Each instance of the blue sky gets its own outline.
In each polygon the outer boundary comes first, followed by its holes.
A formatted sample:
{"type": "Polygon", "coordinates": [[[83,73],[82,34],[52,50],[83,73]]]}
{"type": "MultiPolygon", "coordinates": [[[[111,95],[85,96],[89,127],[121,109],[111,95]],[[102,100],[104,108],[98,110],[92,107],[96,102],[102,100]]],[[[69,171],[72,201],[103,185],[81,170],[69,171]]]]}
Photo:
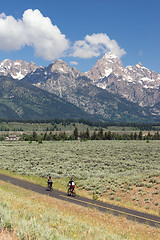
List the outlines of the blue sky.
{"type": "Polygon", "coordinates": [[[134,65],[140,62],[146,67],[160,73],[160,1],[158,0],[84,0],[79,1],[73,0],[47,0],[43,1],[39,0],[29,0],[25,1],[19,0],[11,1],[6,0],[1,2],[0,19],[0,62],[7,58],[12,60],[21,59],[29,62],[33,61],[38,65],[46,66],[50,63],[59,58],[83,72],[90,70],[95,65],[96,61],[102,57],[106,52],[110,51],[118,55],[121,59],[124,66],[130,65],[134,65]]]}

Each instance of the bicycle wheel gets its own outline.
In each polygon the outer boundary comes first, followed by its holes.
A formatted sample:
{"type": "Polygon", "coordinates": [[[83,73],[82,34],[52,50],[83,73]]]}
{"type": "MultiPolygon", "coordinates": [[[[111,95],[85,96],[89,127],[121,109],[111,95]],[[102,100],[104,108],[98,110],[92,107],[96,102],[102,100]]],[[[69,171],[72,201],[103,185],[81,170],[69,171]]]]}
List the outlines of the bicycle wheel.
{"type": "Polygon", "coordinates": [[[75,189],[72,193],[73,194],[71,195],[75,197],[76,195],[75,189]]]}
{"type": "Polygon", "coordinates": [[[71,196],[71,190],[72,189],[68,188],[68,196],[71,196]]]}

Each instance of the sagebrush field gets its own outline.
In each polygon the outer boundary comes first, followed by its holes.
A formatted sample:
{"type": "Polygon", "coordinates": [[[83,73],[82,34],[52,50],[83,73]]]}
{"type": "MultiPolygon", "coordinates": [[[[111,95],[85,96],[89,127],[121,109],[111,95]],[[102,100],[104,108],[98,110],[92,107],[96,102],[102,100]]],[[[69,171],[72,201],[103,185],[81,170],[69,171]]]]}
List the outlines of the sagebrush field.
{"type": "Polygon", "coordinates": [[[94,209],[81,207],[73,204],[52,198],[27,190],[25,190],[6,182],[0,181],[0,227],[0,239],[11,240],[16,240],[20,239],[29,240],[105,240],[143,240],[141,239],[150,240],[157,240],[160,233],[160,230],[149,226],[136,223],[128,220],[124,217],[117,217],[107,213],[104,214],[94,209]]]}
{"type": "Polygon", "coordinates": [[[76,141],[44,142],[41,144],[37,144],[37,142],[1,142],[0,151],[0,168],[13,171],[23,175],[31,175],[45,178],[45,180],[50,173],[54,179],[54,187],[58,189],[61,185],[65,187],[69,178],[73,176],[76,181],[79,193],[80,194],[86,193],[92,197],[98,198],[104,201],[115,201],[122,205],[126,204],[130,207],[139,207],[147,211],[151,211],[152,213],[159,214],[159,203],[160,165],[160,141],[152,141],[148,142],[144,141],[86,141],[84,142],[76,141]],[[61,182],[56,186],[57,179],[61,182]]]}

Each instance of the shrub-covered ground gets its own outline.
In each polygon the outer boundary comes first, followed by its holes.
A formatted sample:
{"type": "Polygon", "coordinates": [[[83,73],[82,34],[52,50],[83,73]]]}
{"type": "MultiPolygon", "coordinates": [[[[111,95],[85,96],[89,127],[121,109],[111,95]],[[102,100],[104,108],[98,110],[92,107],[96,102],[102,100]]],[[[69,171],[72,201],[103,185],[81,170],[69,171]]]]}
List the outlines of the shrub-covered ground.
{"type": "Polygon", "coordinates": [[[143,240],[141,239],[150,240],[157,240],[160,233],[160,229],[153,228],[146,225],[142,225],[128,220],[124,217],[116,217],[109,214],[103,214],[94,209],[86,208],[65,202],[26,190],[20,188],[4,182],[0,180],[0,239],[10,240],[8,239],[16,240],[20,239],[29,240],[68,240],[105,240],[103,239],[110,240],[143,240]]]}
{"type": "Polygon", "coordinates": [[[144,141],[86,141],[84,142],[76,141],[44,142],[42,144],[23,142],[1,142],[0,149],[0,168],[14,171],[20,174],[37,176],[46,178],[50,173],[54,179],[61,178],[61,184],[66,186],[68,178],[72,176],[75,178],[78,188],[82,192],[86,191],[94,195],[92,197],[97,197],[96,193],[100,199],[114,201],[121,203],[125,203],[141,207],[147,210],[152,210],[159,215],[159,202],[160,170],[160,141],[152,141],[148,142],[144,141]]]}

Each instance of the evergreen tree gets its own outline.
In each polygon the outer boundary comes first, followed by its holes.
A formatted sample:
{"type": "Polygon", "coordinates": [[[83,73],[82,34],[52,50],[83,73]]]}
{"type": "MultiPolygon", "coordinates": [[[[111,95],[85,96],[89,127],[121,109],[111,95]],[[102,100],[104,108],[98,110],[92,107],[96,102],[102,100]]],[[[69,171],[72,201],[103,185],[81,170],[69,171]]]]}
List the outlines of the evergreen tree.
{"type": "Polygon", "coordinates": [[[91,140],[96,140],[97,136],[96,132],[95,130],[92,136],[91,135],[91,140]]]}
{"type": "Polygon", "coordinates": [[[34,131],[32,135],[32,137],[33,141],[37,141],[38,139],[37,133],[34,131]]]}
{"type": "Polygon", "coordinates": [[[90,133],[88,127],[85,134],[85,135],[88,140],[90,137],[90,133]]]}
{"type": "Polygon", "coordinates": [[[154,134],[154,140],[160,140],[160,135],[158,131],[154,134]]]}
{"type": "Polygon", "coordinates": [[[112,140],[112,135],[111,131],[108,131],[108,139],[111,140],[112,140]]]}
{"type": "Polygon", "coordinates": [[[142,130],[141,132],[140,130],[138,137],[139,140],[142,140],[143,138],[142,130]]]}
{"type": "Polygon", "coordinates": [[[102,139],[103,139],[103,128],[101,128],[98,134],[99,138],[102,139]]]}
{"type": "Polygon", "coordinates": [[[132,132],[130,135],[130,140],[133,140],[134,138],[134,136],[132,132]]]}
{"type": "Polygon", "coordinates": [[[135,131],[134,136],[134,140],[137,140],[137,133],[135,131]]]}
{"type": "Polygon", "coordinates": [[[47,138],[47,132],[45,132],[43,138],[43,140],[46,140],[47,138]]]}
{"type": "Polygon", "coordinates": [[[151,140],[151,133],[149,131],[146,138],[147,140],[151,140]]]}
{"type": "Polygon", "coordinates": [[[75,138],[75,140],[78,140],[78,129],[79,128],[75,127],[73,134],[75,138]]]}

